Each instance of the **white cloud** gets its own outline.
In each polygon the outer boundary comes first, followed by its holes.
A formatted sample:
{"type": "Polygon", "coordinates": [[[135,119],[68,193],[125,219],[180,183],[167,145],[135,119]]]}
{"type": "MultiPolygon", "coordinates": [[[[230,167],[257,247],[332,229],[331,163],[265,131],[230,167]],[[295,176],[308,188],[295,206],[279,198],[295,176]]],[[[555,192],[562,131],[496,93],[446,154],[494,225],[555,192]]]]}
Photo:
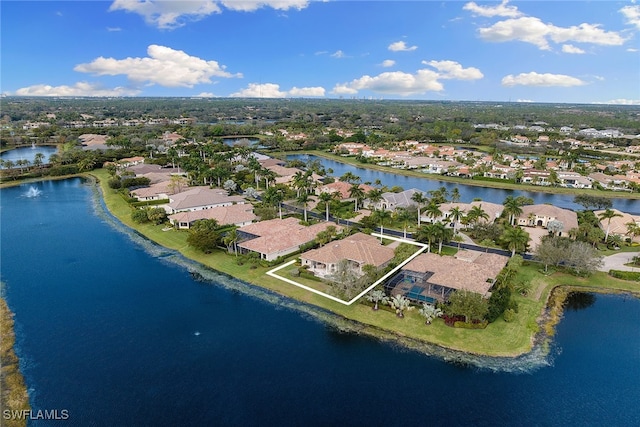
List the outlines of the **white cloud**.
{"type": "Polygon", "coordinates": [[[550,50],[549,40],[558,43],[572,42],[588,43],[600,45],[622,45],[626,40],[615,32],[608,32],[601,29],[599,25],[583,24],[564,28],[544,23],[539,19],[534,17],[522,17],[500,21],[489,27],[482,28],[478,30],[481,38],[487,41],[494,42],[520,41],[533,44],[544,50],[550,50]]]}
{"type": "Polygon", "coordinates": [[[638,49],[636,48],[627,48],[626,51],[629,52],[638,52],[638,49]]]}
{"type": "Polygon", "coordinates": [[[373,77],[366,75],[347,83],[336,85],[331,93],[338,94],[354,94],[361,90],[368,90],[378,93],[405,96],[418,94],[422,94],[428,91],[443,91],[443,85],[438,81],[439,75],[432,70],[422,69],[413,74],[398,71],[394,72],[386,72],[373,77]]]}
{"type": "Polygon", "coordinates": [[[508,0],[503,0],[501,4],[497,6],[479,6],[474,2],[470,2],[464,5],[463,10],[469,11],[475,15],[478,15],[486,17],[492,17],[497,16],[514,18],[522,15],[515,6],[507,6],[508,0]]]}
{"type": "Polygon", "coordinates": [[[521,73],[516,76],[512,75],[508,75],[503,78],[501,82],[503,86],[514,86],[518,85],[527,86],[550,87],[565,87],[578,86],[586,84],[585,82],[577,78],[567,75],[546,73],[542,74],[535,72],[531,72],[529,73],[521,73]]]}
{"type": "Polygon", "coordinates": [[[141,15],[148,24],[163,29],[175,29],[183,26],[189,21],[198,21],[212,14],[223,12],[218,3],[222,4],[226,9],[236,11],[251,12],[264,7],[269,7],[277,10],[304,9],[309,5],[309,0],[223,0],[219,1],[213,0],[172,0],[114,0],[108,11],[125,11],[141,15]]]}
{"type": "Polygon", "coordinates": [[[122,31],[122,29],[118,27],[108,27],[106,28],[108,32],[117,32],[122,31]]]}
{"type": "Polygon", "coordinates": [[[342,58],[346,57],[345,53],[341,50],[339,50],[334,53],[330,55],[331,57],[336,58],[342,58]]]}
{"type": "Polygon", "coordinates": [[[322,87],[305,87],[301,88],[293,87],[288,93],[289,96],[298,97],[321,97],[325,96],[325,89],[322,87]]]}
{"type": "Polygon", "coordinates": [[[386,68],[394,66],[396,63],[396,61],[388,59],[386,60],[385,60],[380,64],[381,66],[386,68]]]}
{"type": "Polygon", "coordinates": [[[332,93],[340,95],[355,95],[361,90],[369,90],[373,92],[384,94],[405,96],[423,94],[428,91],[439,92],[445,89],[439,79],[474,80],[484,77],[480,70],[474,67],[464,68],[456,61],[442,60],[444,61],[422,61],[423,64],[431,66],[437,70],[425,69],[418,70],[413,74],[400,71],[390,72],[385,72],[373,77],[366,75],[347,83],[340,83],[333,88],[332,93]]]}
{"type": "Polygon", "coordinates": [[[196,96],[196,97],[203,98],[211,98],[216,97],[216,95],[210,92],[203,92],[197,95],[196,96]]]}
{"type": "Polygon", "coordinates": [[[192,87],[196,84],[211,83],[211,77],[221,77],[225,78],[242,77],[242,74],[232,74],[226,71],[224,66],[219,65],[218,61],[207,61],[197,57],[191,56],[182,51],[158,45],[150,45],[147,50],[148,57],[119,59],[99,57],[89,63],[77,65],[74,70],[80,72],[91,73],[97,75],[124,75],[132,81],[139,83],[156,84],[167,87],[192,87]]]}
{"type": "Polygon", "coordinates": [[[324,96],[325,92],[325,89],[321,87],[312,87],[300,88],[294,87],[289,91],[281,91],[279,84],[269,83],[260,84],[254,83],[250,83],[247,88],[241,90],[230,95],[232,97],[263,98],[274,98],[297,97],[303,97],[324,96]]]}
{"type": "Polygon", "coordinates": [[[626,6],[619,10],[626,18],[628,24],[635,26],[636,28],[640,30],[640,5],[634,5],[632,6],[626,6]]]}
{"type": "Polygon", "coordinates": [[[232,10],[249,12],[254,11],[263,7],[269,7],[278,10],[285,10],[294,9],[301,10],[307,7],[310,1],[306,0],[229,0],[224,0],[220,2],[228,9],[232,10]]]}
{"type": "Polygon", "coordinates": [[[634,99],[630,99],[618,98],[620,99],[616,99],[602,102],[603,101],[598,101],[590,102],[593,104],[604,104],[625,105],[640,105],[640,99],[632,100],[634,99]]]}
{"type": "Polygon", "coordinates": [[[525,99],[517,99],[516,102],[521,103],[531,103],[535,102],[533,100],[525,99]]]}
{"type": "Polygon", "coordinates": [[[40,84],[18,89],[15,95],[22,96],[46,96],[69,97],[85,97],[89,96],[98,97],[112,97],[135,96],[139,94],[141,90],[120,87],[112,88],[104,88],[97,84],[85,82],[79,82],[72,86],[65,85],[55,86],[40,84]]]}
{"type": "Polygon", "coordinates": [[[562,52],[566,53],[575,54],[584,54],[585,52],[584,50],[575,46],[568,44],[566,44],[562,46],[562,52]]]}
{"type": "Polygon", "coordinates": [[[446,79],[469,80],[475,80],[483,78],[484,76],[480,70],[474,67],[463,68],[461,64],[457,62],[448,60],[438,61],[433,60],[431,61],[422,61],[423,64],[431,66],[435,68],[439,71],[439,78],[446,79]]]}
{"type": "Polygon", "coordinates": [[[403,41],[400,41],[392,43],[388,46],[388,50],[396,52],[403,51],[413,51],[417,49],[418,47],[414,45],[415,46],[407,46],[405,42],[403,41]]]}
{"type": "Polygon", "coordinates": [[[214,13],[221,13],[221,9],[214,0],[181,1],[160,1],[148,0],[144,1],[134,0],[114,0],[108,11],[117,11],[121,10],[141,15],[148,24],[155,26],[161,29],[174,29],[185,25],[188,20],[195,21],[200,20],[214,13]]]}

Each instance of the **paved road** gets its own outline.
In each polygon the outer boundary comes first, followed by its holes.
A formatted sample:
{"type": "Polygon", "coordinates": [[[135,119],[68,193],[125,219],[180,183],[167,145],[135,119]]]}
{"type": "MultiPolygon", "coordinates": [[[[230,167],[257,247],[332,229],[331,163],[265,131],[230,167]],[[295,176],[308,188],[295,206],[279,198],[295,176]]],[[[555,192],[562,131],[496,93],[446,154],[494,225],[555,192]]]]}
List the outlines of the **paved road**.
{"type": "Polygon", "coordinates": [[[640,267],[632,267],[624,265],[631,262],[631,261],[634,256],[639,256],[640,252],[621,252],[613,255],[605,256],[603,260],[604,262],[603,267],[599,270],[607,272],[612,269],[616,270],[631,271],[635,271],[640,272],[640,267]]]}

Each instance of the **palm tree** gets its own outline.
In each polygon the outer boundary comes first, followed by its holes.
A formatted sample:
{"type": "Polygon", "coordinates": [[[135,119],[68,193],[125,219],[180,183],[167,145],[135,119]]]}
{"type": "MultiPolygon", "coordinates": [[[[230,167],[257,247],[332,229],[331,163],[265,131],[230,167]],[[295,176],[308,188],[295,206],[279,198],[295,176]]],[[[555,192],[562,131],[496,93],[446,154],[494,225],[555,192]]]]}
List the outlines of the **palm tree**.
{"type": "MultiPolygon", "coordinates": [[[[380,225],[381,235],[385,234],[384,233],[384,222],[391,218],[391,214],[389,211],[385,210],[375,210],[373,214],[375,219],[379,222],[380,225]]],[[[381,242],[382,240],[382,235],[381,237],[381,242]]]]}
{"type": "Polygon", "coordinates": [[[404,295],[398,294],[390,299],[389,304],[396,312],[397,317],[404,318],[404,311],[414,309],[410,306],[410,302],[404,295]]]}
{"type": "Polygon", "coordinates": [[[601,212],[598,216],[601,221],[606,219],[608,220],[607,225],[607,229],[606,229],[604,241],[606,242],[608,239],[610,228],[610,223],[612,218],[617,217],[622,217],[623,215],[609,208],[608,207],[605,211],[601,212]]]}
{"type": "Polygon", "coordinates": [[[374,205],[374,209],[377,209],[377,203],[381,201],[382,199],[382,194],[383,194],[382,190],[375,188],[366,193],[366,196],[370,203],[374,205]]]}
{"type": "Polygon", "coordinates": [[[399,221],[403,223],[403,236],[405,240],[407,237],[407,229],[409,221],[413,219],[413,217],[411,213],[408,209],[404,208],[398,208],[395,213],[395,217],[397,221],[399,221]]]}
{"type": "Polygon", "coordinates": [[[426,203],[428,199],[427,198],[422,192],[417,192],[412,195],[411,200],[415,202],[417,204],[418,210],[418,227],[422,226],[421,225],[421,206],[425,203],[426,203]]]}
{"type": "Polygon", "coordinates": [[[433,228],[433,235],[434,239],[438,240],[439,245],[438,252],[441,255],[442,246],[445,241],[449,241],[453,235],[453,231],[445,226],[446,225],[439,221],[432,224],[433,228]]]}
{"type": "Polygon", "coordinates": [[[467,215],[467,220],[473,224],[477,224],[481,218],[482,219],[489,220],[489,216],[486,211],[482,208],[482,205],[475,205],[474,204],[467,215]]]}
{"type": "Polygon", "coordinates": [[[367,294],[366,297],[367,300],[374,303],[374,305],[372,308],[374,311],[379,309],[379,303],[385,305],[383,304],[388,304],[389,300],[388,296],[381,290],[373,290],[367,294]]]}
{"type": "Polygon", "coordinates": [[[282,219],[282,203],[284,200],[285,195],[283,189],[275,187],[272,187],[265,191],[263,195],[265,201],[273,206],[277,205],[279,209],[279,218],[282,219]]]}
{"type": "Polygon", "coordinates": [[[520,227],[516,226],[517,227],[510,227],[505,230],[502,236],[502,240],[506,242],[508,249],[512,251],[512,257],[515,255],[516,251],[524,251],[527,245],[530,238],[529,234],[520,227]]]}
{"type": "Polygon", "coordinates": [[[640,235],[640,225],[632,221],[629,222],[625,224],[627,228],[627,235],[631,236],[632,240],[635,237],[640,235]]]}
{"type": "Polygon", "coordinates": [[[235,254],[236,258],[238,255],[237,246],[237,242],[239,237],[237,233],[237,231],[234,227],[234,229],[226,233],[225,237],[223,239],[223,243],[226,245],[229,252],[231,251],[231,247],[233,247],[235,254]]]}
{"type": "Polygon", "coordinates": [[[351,172],[347,172],[339,178],[339,181],[348,182],[346,183],[354,184],[360,181],[360,177],[359,177],[355,175],[351,172]]]}
{"type": "Polygon", "coordinates": [[[39,168],[43,165],[45,156],[43,153],[36,153],[34,157],[34,161],[33,162],[34,166],[38,167],[39,168]]]}
{"type": "Polygon", "coordinates": [[[364,198],[365,194],[364,190],[361,188],[359,184],[355,183],[354,182],[349,189],[349,196],[355,200],[354,208],[355,206],[354,211],[358,212],[358,200],[364,198]]]}
{"type": "Polygon", "coordinates": [[[304,220],[306,223],[308,219],[307,216],[307,209],[308,203],[311,199],[311,198],[308,193],[304,192],[297,197],[297,201],[303,205],[304,215],[304,220]]]}
{"type": "Polygon", "coordinates": [[[432,223],[433,222],[438,218],[442,216],[442,212],[439,207],[439,205],[432,200],[427,206],[425,209],[425,212],[428,217],[432,219],[432,223]]]}
{"type": "Polygon", "coordinates": [[[455,203],[459,202],[461,197],[460,194],[458,187],[456,187],[452,190],[451,195],[451,201],[455,203]]]}
{"type": "Polygon", "coordinates": [[[454,234],[457,234],[457,226],[460,221],[464,216],[464,210],[456,206],[456,207],[451,208],[447,217],[448,220],[453,222],[454,224],[454,234]]]}
{"type": "Polygon", "coordinates": [[[422,226],[417,230],[414,236],[415,240],[422,242],[428,242],[428,252],[432,251],[431,250],[431,242],[437,238],[437,231],[434,224],[430,223],[422,226]]]}
{"type": "Polygon", "coordinates": [[[424,324],[430,325],[433,320],[434,319],[443,315],[443,313],[441,309],[434,306],[433,304],[423,303],[423,307],[418,312],[426,318],[426,323],[424,324]]]}
{"type": "Polygon", "coordinates": [[[520,201],[512,196],[507,196],[503,203],[504,207],[504,211],[509,217],[509,225],[513,225],[516,217],[522,214],[523,211],[521,205],[520,201]]]}
{"type": "Polygon", "coordinates": [[[336,193],[324,192],[323,192],[318,195],[319,200],[325,203],[326,219],[326,221],[329,221],[330,214],[329,210],[331,201],[335,200],[336,196],[336,193]]]}

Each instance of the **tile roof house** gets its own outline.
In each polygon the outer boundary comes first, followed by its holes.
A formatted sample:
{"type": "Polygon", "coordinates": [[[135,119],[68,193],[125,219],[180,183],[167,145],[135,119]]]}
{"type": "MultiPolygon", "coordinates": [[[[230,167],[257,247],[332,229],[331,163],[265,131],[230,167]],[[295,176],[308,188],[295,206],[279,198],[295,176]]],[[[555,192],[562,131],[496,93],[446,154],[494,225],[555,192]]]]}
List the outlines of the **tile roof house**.
{"type": "Polygon", "coordinates": [[[180,229],[189,229],[196,221],[204,219],[215,219],[219,225],[234,225],[241,227],[252,223],[257,217],[253,212],[253,205],[244,203],[225,206],[221,206],[203,210],[179,212],[168,217],[171,224],[180,229]]]}
{"type": "Polygon", "coordinates": [[[576,212],[566,209],[557,207],[552,205],[542,204],[536,205],[528,205],[522,206],[522,213],[516,219],[516,224],[522,226],[539,227],[547,228],[548,223],[553,220],[559,221],[563,224],[563,228],[558,235],[567,237],[569,230],[578,227],[578,221],[576,212]]]}
{"type": "Polygon", "coordinates": [[[372,265],[379,269],[384,268],[394,257],[394,251],[391,247],[384,246],[373,236],[362,233],[357,233],[340,240],[334,241],[320,248],[308,251],[301,255],[301,260],[302,266],[309,266],[309,271],[320,277],[325,277],[336,272],[338,263],[342,260],[347,260],[352,270],[360,277],[364,274],[363,265],[372,265]]]}
{"type": "MultiPolygon", "coordinates": [[[[619,217],[618,216],[611,218],[610,224],[608,219],[600,220],[599,225],[603,231],[606,231],[608,226],[610,235],[618,235],[624,238],[630,237],[628,234],[627,224],[632,223],[640,225],[640,215],[632,215],[615,209],[611,209],[616,213],[623,216],[619,217]]],[[[594,211],[594,213],[597,217],[605,211],[602,210],[594,211]]],[[[640,236],[633,237],[633,242],[640,242],[640,236]]]]}
{"type": "MultiPolygon", "coordinates": [[[[319,195],[326,192],[330,193],[339,192],[341,200],[350,200],[350,190],[351,186],[348,182],[340,181],[335,181],[335,182],[318,187],[317,187],[315,191],[317,195],[319,195]]],[[[363,190],[365,194],[374,189],[374,187],[360,183],[359,187],[363,190]]]]}
{"type": "Polygon", "coordinates": [[[167,180],[154,183],[149,186],[136,189],[130,192],[130,195],[135,198],[139,201],[144,201],[159,200],[168,199],[170,194],[173,192],[171,186],[171,182],[167,180]]]}
{"type": "Polygon", "coordinates": [[[478,293],[485,297],[489,297],[489,291],[493,285],[498,274],[506,265],[509,258],[502,255],[474,251],[460,250],[454,257],[437,255],[432,253],[423,253],[419,255],[403,267],[398,274],[385,285],[387,292],[392,295],[402,294],[412,300],[425,302],[446,301],[451,293],[456,290],[465,290],[478,293]]]}
{"type": "MultiPolygon", "coordinates": [[[[319,232],[326,230],[330,226],[335,226],[335,224],[328,222],[323,222],[308,226],[300,225],[299,220],[295,218],[287,218],[283,219],[274,219],[250,224],[240,228],[237,231],[240,237],[238,247],[243,252],[255,252],[260,254],[261,259],[271,261],[281,256],[285,256],[299,250],[300,246],[314,240],[319,232]]],[[[342,230],[342,227],[336,226],[337,231],[342,230]]]]}
{"type": "Polygon", "coordinates": [[[374,206],[375,209],[379,209],[395,211],[398,208],[406,208],[410,206],[417,206],[417,203],[410,199],[417,193],[422,193],[426,197],[427,197],[426,193],[420,190],[414,188],[397,193],[391,192],[386,192],[381,195],[382,199],[374,206]]]}
{"type": "Polygon", "coordinates": [[[245,203],[245,199],[240,196],[229,196],[227,191],[223,189],[200,186],[198,187],[193,187],[185,191],[169,196],[170,203],[164,206],[166,211],[170,214],[186,211],[193,211],[211,208],[221,206],[228,206],[234,204],[240,204],[245,203]]]}

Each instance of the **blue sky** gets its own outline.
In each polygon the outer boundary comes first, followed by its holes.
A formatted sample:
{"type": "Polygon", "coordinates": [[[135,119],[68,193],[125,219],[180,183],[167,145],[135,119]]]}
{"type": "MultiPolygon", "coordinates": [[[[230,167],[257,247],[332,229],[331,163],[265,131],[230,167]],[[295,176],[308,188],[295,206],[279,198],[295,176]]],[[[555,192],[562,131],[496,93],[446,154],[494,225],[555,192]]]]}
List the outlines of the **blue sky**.
{"type": "Polygon", "coordinates": [[[265,0],[261,1],[211,0],[189,1],[120,0],[110,1],[2,1],[0,5],[1,27],[1,93],[8,95],[39,96],[113,96],[290,97],[448,100],[640,104],[640,1],[518,1],[505,2],[433,1],[349,1],[265,0]]]}

